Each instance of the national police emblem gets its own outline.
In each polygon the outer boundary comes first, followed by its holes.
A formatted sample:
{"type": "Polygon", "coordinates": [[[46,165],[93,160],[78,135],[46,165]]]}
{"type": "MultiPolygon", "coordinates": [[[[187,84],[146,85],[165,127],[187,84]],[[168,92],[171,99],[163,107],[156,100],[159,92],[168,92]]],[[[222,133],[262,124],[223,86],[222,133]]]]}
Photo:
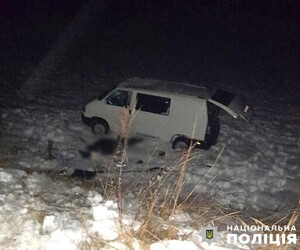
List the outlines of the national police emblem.
{"type": "Polygon", "coordinates": [[[199,230],[199,235],[201,236],[202,240],[202,242],[207,242],[209,245],[213,243],[217,243],[217,241],[221,235],[220,234],[218,231],[218,227],[213,227],[209,225],[209,226],[201,228],[200,232],[199,230]]]}

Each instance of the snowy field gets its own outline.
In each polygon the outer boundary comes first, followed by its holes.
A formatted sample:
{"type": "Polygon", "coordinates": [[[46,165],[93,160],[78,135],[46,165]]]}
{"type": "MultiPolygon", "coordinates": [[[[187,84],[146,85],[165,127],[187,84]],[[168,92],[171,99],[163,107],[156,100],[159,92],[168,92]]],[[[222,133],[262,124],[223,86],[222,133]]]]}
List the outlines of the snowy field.
{"type": "MultiPolygon", "coordinates": [[[[96,140],[90,129],[81,122],[81,112],[83,105],[97,94],[113,86],[104,79],[91,81],[88,90],[85,77],[73,74],[67,77],[65,84],[56,85],[50,90],[41,93],[35,102],[16,107],[14,99],[1,97],[3,107],[1,115],[0,174],[1,195],[0,200],[0,220],[1,226],[0,249],[91,249],[95,243],[102,246],[98,249],[143,249],[138,242],[131,242],[131,248],[118,228],[118,211],[116,201],[103,199],[100,195],[103,191],[96,180],[83,181],[70,177],[74,169],[95,170],[95,163],[88,159],[83,159],[78,151],[84,149],[87,143],[96,140]],[[73,81],[77,83],[77,88],[72,88],[73,81]],[[49,146],[49,140],[54,144],[49,146]],[[100,236],[95,240],[94,235],[100,236]]],[[[262,87],[258,92],[254,86],[242,91],[256,108],[255,114],[251,122],[236,120],[221,112],[221,131],[217,144],[206,151],[194,150],[186,170],[184,191],[194,190],[194,194],[208,196],[224,207],[259,218],[269,217],[270,221],[287,214],[298,205],[300,189],[300,98],[276,94],[262,87]]],[[[146,171],[150,168],[159,168],[174,169],[179,160],[180,153],[172,151],[169,145],[155,145],[146,142],[141,149],[130,148],[128,152],[128,162],[124,170],[124,223],[128,230],[135,232],[141,225],[142,221],[136,218],[137,214],[141,214],[139,202],[136,196],[143,187],[149,185],[149,181],[159,171],[146,171]],[[163,155],[158,154],[163,151],[163,155]]],[[[191,215],[180,212],[175,220],[178,233],[177,238],[186,241],[152,244],[149,249],[209,249],[206,243],[200,243],[199,228],[192,227],[191,215]]],[[[97,167],[108,166],[111,158],[107,156],[96,155],[97,167]]],[[[251,249],[246,246],[226,246],[220,247],[214,245],[212,249],[251,249]]],[[[232,85],[232,90],[241,93],[239,86],[232,85]]],[[[107,178],[107,174],[100,174],[96,178],[107,178]]],[[[162,221],[168,226],[170,218],[162,221]]],[[[300,91],[296,85],[292,91],[300,91]]],[[[216,83],[220,88],[223,83],[216,83]]],[[[225,223],[236,223],[230,220],[225,223]]]]}

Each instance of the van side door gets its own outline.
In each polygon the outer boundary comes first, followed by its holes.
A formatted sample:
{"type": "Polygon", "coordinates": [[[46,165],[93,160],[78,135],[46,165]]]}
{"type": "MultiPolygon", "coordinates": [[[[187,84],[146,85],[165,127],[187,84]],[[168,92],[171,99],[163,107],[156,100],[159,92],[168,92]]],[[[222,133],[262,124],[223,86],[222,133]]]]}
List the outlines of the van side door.
{"type": "Polygon", "coordinates": [[[132,124],[132,128],[135,134],[138,135],[154,139],[157,139],[168,142],[171,138],[168,138],[168,133],[170,120],[171,110],[171,99],[170,97],[147,93],[137,92],[136,97],[135,104],[135,108],[136,112],[132,124]]]}

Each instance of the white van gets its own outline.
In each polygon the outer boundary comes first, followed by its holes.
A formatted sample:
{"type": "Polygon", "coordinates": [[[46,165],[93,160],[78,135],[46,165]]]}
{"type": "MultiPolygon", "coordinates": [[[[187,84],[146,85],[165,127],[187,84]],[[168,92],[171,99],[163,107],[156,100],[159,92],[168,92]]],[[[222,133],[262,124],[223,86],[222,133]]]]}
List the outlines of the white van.
{"type": "Polygon", "coordinates": [[[82,119],[84,123],[91,127],[95,134],[118,133],[119,115],[122,107],[127,107],[130,111],[137,110],[136,114],[129,132],[130,136],[138,136],[151,138],[166,142],[171,143],[173,148],[185,148],[189,146],[191,142],[197,143],[200,148],[207,149],[216,142],[220,128],[218,116],[218,112],[220,108],[224,110],[236,118],[241,117],[248,121],[251,113],[249,108],[242,99],[227,91],[219,90],[210,95],[207,88],[186,84],[159,80],[147,79],[143,79],[135,77],[120,83],[117,87],[104,97],[89,102],[84,108],[82,115],[82,119]]]}

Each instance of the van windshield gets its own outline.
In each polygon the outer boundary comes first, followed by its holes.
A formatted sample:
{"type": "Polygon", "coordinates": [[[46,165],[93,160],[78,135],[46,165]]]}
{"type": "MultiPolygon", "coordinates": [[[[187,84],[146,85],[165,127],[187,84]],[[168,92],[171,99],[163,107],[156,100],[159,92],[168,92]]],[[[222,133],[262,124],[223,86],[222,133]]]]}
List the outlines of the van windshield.
{"type": "Polygon", "coordinates": [[[211,98],[211,99],[224,105],[227,106],[231,103],[235,95],[233,93],[223,90],[217,90],[213,95],[211,98]]]}
{"type": "Polygon", "coordinates": [[[104,89],[101,93],[98,94],[97,99],[100,100],[101,100],[111,92],[114,88],[115,87],[111,87],[111,88],[104,89]]]}

